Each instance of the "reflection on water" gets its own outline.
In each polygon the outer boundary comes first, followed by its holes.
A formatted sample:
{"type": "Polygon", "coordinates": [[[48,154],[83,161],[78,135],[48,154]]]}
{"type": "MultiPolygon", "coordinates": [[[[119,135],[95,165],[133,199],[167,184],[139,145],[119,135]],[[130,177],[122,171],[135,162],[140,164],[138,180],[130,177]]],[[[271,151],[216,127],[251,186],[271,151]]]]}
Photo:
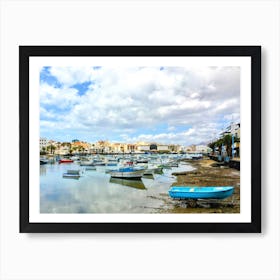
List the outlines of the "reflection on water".
{"type": "Polygon", "coordinates": [[[177,179],[170,174],[175,171],[191,170],[190,166],[185,165],[179,168],[165,169],[163,174],[155,174],[151,176],[145,176],[138,180],[127,180],[111,178],[110,174],[106,173],[106,167],[100,165],[94,170],[89,171],[75,163],[67,164],[48,164],[40,166],[40,209],[41,213],[155,213],[160,208],[164,206],[164,202],[163,197],[166,197],[169,187],[177,179]],[[77,180],[63,178],[62,175],[69,170],[80,170],[81,177],[77,180]]]}
{"type": "Polygon", "coordinates": [[[40,176],[45,175],[46,175],[47,166],[45,165],[40,165],[40,176]]]}
{"type": "Polygon", "coordinates": [[[119,184],[125,186],[127,186],[139,189],[146,189],[144,184],[143,184],[142,180],[131,180],[130,178],[130,180],[118,178],[110,178],[110,183],[119,184]]]}

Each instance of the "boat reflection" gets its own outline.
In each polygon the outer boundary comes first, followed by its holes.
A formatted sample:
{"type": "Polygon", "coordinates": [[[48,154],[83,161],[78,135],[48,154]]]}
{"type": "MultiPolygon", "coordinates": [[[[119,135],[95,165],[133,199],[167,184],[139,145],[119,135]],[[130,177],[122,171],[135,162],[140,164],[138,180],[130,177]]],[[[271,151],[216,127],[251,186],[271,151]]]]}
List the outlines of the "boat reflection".
{"type": "Polygon", "coordinates": [[[43,175],[45,176],[47,172],[46,171],[47,169],[45,165],[40,165],[40,176],[44,176],[43,175]]]}
{"type": "Polygon", "coordinates": [[[131,187],[139,189],[146,189],[146,188],[142,181],[140,180],[131,180],[130,178],[130,180],[119,178],[112,178],[111,176],[110,181],[110,183],[113,183],[122,185],[131,187]]]}

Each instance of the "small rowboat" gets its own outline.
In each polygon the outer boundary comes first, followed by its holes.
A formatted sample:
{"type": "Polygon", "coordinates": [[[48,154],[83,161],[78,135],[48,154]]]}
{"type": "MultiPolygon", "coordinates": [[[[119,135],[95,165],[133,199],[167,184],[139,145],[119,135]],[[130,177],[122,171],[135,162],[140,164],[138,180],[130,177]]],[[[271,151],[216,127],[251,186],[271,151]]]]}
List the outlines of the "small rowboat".
{"type": "Polygon", "coordinates": [[[40,159],[40,165],[44,165],[48,163],[48,160],[44,159],[40,159]]]}
{"type": "Polygon", "coordinates": [[[67,170],[67,174],[78,175],[80,174],[80,170],[67,170]]]}
{"type": "Polygon", "coordinates": [[[116,162],[109,162],[105,165],[108,166],[117,166],[119,164],[116,162]]]}
{"type": "Polygon", "coordinates": [[[80,178],[80,170],[67,170],[67,173],[63,173],[63,178],[67,178],[78,179],[80,178]]]}
{"type": "Polygon", "coordinates": [[[61,159],[60,158],[59,163],[73,163],[73,160],[69,159],[61,159]]]}
{"type": "Polygon", "coordinates": [[[80,177],[80,175],[79,174],[75,174],[63,173],[63,178],[75,179],[79,179],[80,177]]]}
{"type": "Polygon", "coordinates": [[[94,166],[88,166],[84,169],[88,171],[91,170],[96,170],[96,167],[94,166]]]}
{"type": "Polygon", "coordinates": [[[136,169],[132,167],[123,167],[125,168],[120,168],[117,170],[111,171],[110,174],[112,178],[116,178],[131,179],[141,179],[141,178],[143,175],[144,170],[142,169],[136,169]]]}
{"type": "Polygon", "coordinates": [[[160,167],[153,167],[151,168],[145,169],[144,173],[142,174],[145,175],[153,175],[155,173],[162,173],[162,169],[164,168],[160,167]]]}
{"type": "Polygon", "coordinates": [[[228,197],[232,195],[234,190],[234,186],[216,186],[202,187],[180,186],[175,186],[170,188],[169,193],[170,197],[180,199],[223,199],[228,197]]]}
{"type": "Polygon", "coordinates": [[[86,161],[81,161],[80,164],[80,166],[94,166],[96,165],[92,162],[90,161],[84,162],[86,161]]]}

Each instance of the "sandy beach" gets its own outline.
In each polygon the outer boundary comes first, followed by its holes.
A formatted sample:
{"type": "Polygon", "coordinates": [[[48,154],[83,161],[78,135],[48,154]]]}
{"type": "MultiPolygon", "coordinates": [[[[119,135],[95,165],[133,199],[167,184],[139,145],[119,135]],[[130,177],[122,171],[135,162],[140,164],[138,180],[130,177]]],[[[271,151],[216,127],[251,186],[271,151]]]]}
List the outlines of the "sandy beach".
{"type": "Polygon", "coordinates": [[[172,174],[177,176],[177,182],[173,183],[173,186],[223,186],[227,185],[230,186],[234,186],[234,192],[232,196],[228,198],[224,199],[219,203],[215,203],[209,204],[202,203],[193,207],[188,206],[184,200],[172,200],[173,207],[167,211],[170,213],[240,213],[240,171],[235,169],[224,166],[217,166],[217,162],[209,159],[203,159],[201,160],[184,160],[189,164],[195,169],[191,171],[176,173],[172,174]]]}

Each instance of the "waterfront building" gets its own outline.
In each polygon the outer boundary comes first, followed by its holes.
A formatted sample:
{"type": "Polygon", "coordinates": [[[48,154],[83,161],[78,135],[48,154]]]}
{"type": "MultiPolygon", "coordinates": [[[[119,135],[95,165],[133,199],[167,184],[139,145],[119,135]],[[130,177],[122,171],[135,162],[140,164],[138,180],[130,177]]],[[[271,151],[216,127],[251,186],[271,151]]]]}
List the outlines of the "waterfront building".
{"type": "Polygon", "coordinates": [[[148,144],[144,145],[141,145],[137,146],[137,150],[140,152],[146,152],[150,151],[150,145],[146,145],[148,144]]]}
{"type": "Polygon", "coordinates": [[[200,153],[204,154],[209,153],[213,150],[212,149],[205,145],[193,145],[186,147],[185,150],[187,153],[200,153]]]}
{"type": "Polygon", "coordinates": [[[181,150],[181,146],[180,145],[168,144],[170,145],[155,143],[147,143],[143,144],[138,144],[137,146],[137,150],[140,152],[176,152],[176,153],[180,151],[181,150]]]}
{"type": "Polygon", "coordinates": [[[195,145],[191,145],[191,146],[186,147],[185,151],[186,149],[186,153],[187,151],[189,153],[197,151],[196,150],[196,146],[195,145]]]}
{"type": "Polygon", "coordinates": [[[133,153],[137,150],[137,146],[134,144],[127,144],[127,152],[132,153],[133,153]]]}
{"type": "Polygon", "coordinates": [[[177,153],[181,151],[181,146],[180,145],[172,144],[170,145],[168,145],[168,151],[175,153],[177,153]]]}
{"type": "Polygon", "coordinates": [[[45,148],[47,146],[48,142],[49,141],[45,138],[40,138],[39,143],[40,147],[40,151],[42,151],[43,147],[45,148]]]}
{"type": "Polygon", "coordinates": [[[234,137],[240,138],[240,123],[231,123],[227,128],[220,133],[220,138],[224,137],[226,135],[234,135],[234,137]]]}
{"type": "Polygon", "coordinates": [[[56,147],[55,154],[60,155],[64,155],[69,154],[69,146],[63,145],[57,145],[56,147]]]}
{"type": "Polygon", "coordinates": [[[196,152],[201,153],[209,153],[213,150],[207,146],[203,145],[196,145],[196,152]]]}
{"type": "Polygon", "coordinates": [[[73,140],[71,144],[71,149],[73,152],[84,153],[89,153],[91,148],[91,144],[87,143],[88,142],[77,141],[73,142],[73,140]]]}

